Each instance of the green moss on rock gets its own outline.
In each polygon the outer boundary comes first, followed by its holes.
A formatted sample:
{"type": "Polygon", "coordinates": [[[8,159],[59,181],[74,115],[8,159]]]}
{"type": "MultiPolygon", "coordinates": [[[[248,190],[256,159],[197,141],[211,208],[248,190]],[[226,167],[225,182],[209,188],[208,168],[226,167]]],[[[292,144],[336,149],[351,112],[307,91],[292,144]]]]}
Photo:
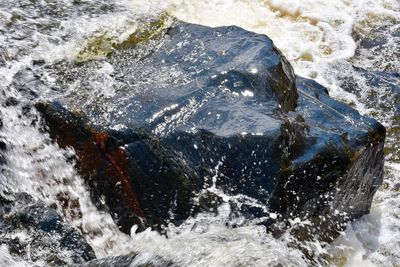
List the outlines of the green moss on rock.
{"type": "Polygon", "coordinates": [[[138,29],[131,33],[127,38],[123,40],[119,40],[118,36],[113,36],[106,32],[93,37],[88,40],[87,41],[84,47],[78,54],[76,58],[76,62],[82,62],[110,57],[114,51],[118,50],[127,49],[135,46],[142,43],[146,43],[161,33],[173,19],[167,13],[163,13],[155,19],[148,21],[142,22],[138,29]]]}

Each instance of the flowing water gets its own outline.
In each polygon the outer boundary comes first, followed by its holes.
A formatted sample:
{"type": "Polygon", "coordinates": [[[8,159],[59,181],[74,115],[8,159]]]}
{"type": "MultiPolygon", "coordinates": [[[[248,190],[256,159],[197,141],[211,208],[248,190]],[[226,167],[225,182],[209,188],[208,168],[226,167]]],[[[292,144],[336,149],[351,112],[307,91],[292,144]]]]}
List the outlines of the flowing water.
{"type": "MultiPolygon", "coordinates": [[[[2,192],[26,192],[50,205],[56,203],[60,214],[83,234],[93,247],[98,258],[135,252],[139,254],[132,266],[162,258],[179,266],[281,266],[335,265],[340,266],[400,266],[400,162],[397,153],[396,108],[392,98],[390,83],[398,86],[398,76],[392,76],[385,85],[377,87],[369,84],[364,74],[357,66],[372,72],[400,73],[400,2],[396,0],[230,0],[113,0],[0,0],[0,91],[3,99],[15,98],[20,103],[0,106],[4,126],[0,131],[0,138],[6,142],[8,148],[4,155],[7,164],[2,167],[0,185],[2,192]],[[24,84],[18,84],[18,77],[24,69],[34,69],[38,63],[76,59],[91,37],[104,34],[122,40],[137,29],[139,17],[166,12],[184,21],[212,26],[237,25],[252,31],[267,34],[291,62],[297,74],[314,79],[328,88],[331,96],[352,105],[362,113],[374,117],[393,130],[389,132],[385,182],[375,197],[371,213],[348,225],[347,230],[331,245],[315,241],[293,246],[294,240],[288,233],[277,239],[265,233],[264,228],[251,221],[238,228],[226,227],[229,216],[229,205],[221,205],[217,216],[203,213],[177,227],[172,225],[168,227],[168,238],[150,230],[129,236],[120,232],[108,213],[98,211],[90,201],[89,193],[70,159],[74,151],[61,149],[31,121],[38,116],[33,109],[23,116],[21,107],[32,100],[23,92],[24,84]],[[82,216],[76,219],[73,212],[63,210],[57,200],[57,196],[61,192],[79,201],[82,216]],[[304,256],[303,250],[314,256],[314,262],[304,256]]],[[[28,257],[19,258],[10,254],[8,246],[2,245],[0,249],[0,266],[32,266],[32,260],[28,257]]],[[[107,74],[111,71],[105,66],[93,80],[94,93],[110,94],[113,81],[107,74]]],[[[214,186],[208,189],[220,195],[226,201],[253,201],[239,196],[228,196],[214,186]]],[[[51,99],[53,95],[50,87],[38,87],[35,98],[51,99]]],[[[40,79],[50,85],[54,78],[44,71],[39,77],[28,77],[25,81],[40,79]]],[[[29,242],[29,233],[14,233],[29,242]]],[[[294,219],[293,225],[307,223],[294,219]]],[[[46,265],[39,261],[34,264],[46,265]]]]}

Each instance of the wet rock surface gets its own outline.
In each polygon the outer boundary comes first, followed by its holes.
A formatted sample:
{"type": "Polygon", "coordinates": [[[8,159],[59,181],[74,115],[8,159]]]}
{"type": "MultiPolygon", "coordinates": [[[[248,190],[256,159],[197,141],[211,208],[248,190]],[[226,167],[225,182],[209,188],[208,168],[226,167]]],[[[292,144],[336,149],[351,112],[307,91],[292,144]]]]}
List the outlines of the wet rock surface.
{"type": "MultiPolygon", "coordinates": [[[[51,71],[56,80],[51,86],[55,94],[62,95],[51,102],[37,105],[53,138],[63,147],[70,146],[76,150],[78,168],[91,186],[93,197],[100,206],[102,198],[125,233],[134,224],[139,224],[141,229],[150,226],[157,228],[171,221],[177,223],[203,209],[208,210],[193,199],[205,189],[215,185],[229,195],[243,195],[269,207],[268,212],[246,202],[236,206],[239,215],[249,217],[267,217],[265,224],[297,217],[309,219],[319,227],[313,228],[325,239],[331,239],[333,231],[341,230],[345,221],[368,213],[372,198],[382,181],[383,169],[383,146],[385,135],[385,128],[374,120],[362,116],[352,108],[330,98],[325,88],[313,81],[295,76],[290,65],[267,36],[249,32],[237,27],[213,28],[173,21],[172,26],[161,29],[147,39],[140,38],[108,53],[103,59],[42,65],[42,70],[51,71]],[[270,212],[278,214],[277,218],[269,216],[270,212]]],[[[36,79],[30,69],[19,75],[30,81],[24,84],[24,90],[33,92],[42,86],[47,86],[45,81],[36,79]]]]}
{"type": "Polygon", "coordinates": [[[382,72],[388,72],[390,73],[399,72],[400,68],[398,60],[400,53],[397,49],[391,49],[397,47],[400,41],[400,34],[399,19],[391,16],[387,16],[381,21],[375,19],[362,21],[353,29],[352,36],[358,45],[354,56],[351,60],[351,63],[359,67],[367,67],[370,69],[379,70],[382,72]]]}
{"type": "Polygon", "coordinates": [[[0,197],[0,245],[6,244],[11,255],[33,262],[45,263],[48,266],[62,266],[78,264],[94,259],[95,255],[92,248],[76,230],[65,222],[63,220],[56,210],[47,206],[43,203],[35,200],[27,194],[23,193],[12,194],[2,193],[0,197]]]}
{"type": "Polygon", "coordinates": [[[79,115],[71,113],[57,103],[50,104],[38,104],[37,109],[42,112],[52,135],[62,147],[73,146],[77,155],[77,161],[80,172],[84,175],[92,189],[93,198],[99,208],[105,208],[101,198],[105,198],[106,206],[111,209],[111,213],[118,222],[123,231],[128,233],[133,224],[138,224],[140,231],[149,225],[157,228],[166,222],[172,211],[176,220],[182,220],[188,217],[193,206],[191,198],[194,190],[200,188],[200,179],[197,173],[183,162],[181,158],[171,150],[166,149],[154,136],[139,128],[132,128],[125,131],[104,131],[100,129],[90,128],[79,115]],[[193,185],[198,180],[198,186],[193,185]]]}

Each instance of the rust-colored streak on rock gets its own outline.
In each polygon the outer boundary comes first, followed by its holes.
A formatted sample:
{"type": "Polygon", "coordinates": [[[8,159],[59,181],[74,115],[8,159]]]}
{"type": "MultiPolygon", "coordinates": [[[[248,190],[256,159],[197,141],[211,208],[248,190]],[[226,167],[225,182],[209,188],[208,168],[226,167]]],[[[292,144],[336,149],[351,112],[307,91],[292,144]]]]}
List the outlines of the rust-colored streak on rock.
{"type": "Polygon", "coordinates": [[[97,174],[97,170],[98,170],[101,164],[101,158],[91,141],[85,141],[82,145],[82,150],[76,150],[76,152],[78,160],[78,165],[87,175],[90,180],[93,180],[97,174]]]}
{"type": "MultiPolygon", "coordinates": [[[[107,133],[96,131],[90,127],[76,114],[69,112],[56,103],[50,104],[39,103],[35,106],[42,114],[46,121],[46,125],[52,138],[56,140],[59,146],[63,148],[70,147],[74,148],[76,155],[76,163],[78,171],[84,178],[93,191],[94,200],[96,203],[103,194],[106,198],[106,203],[112,208],[119,208],[118,215],[122,217],[132,220],[132,215],[139,217],[144,221],[146,221],[145,213],[141,207],[139,200],[132,188],[129,177],[129,162],[124,150],[115,144],[107,133]]],[[[140,223],[136,221],[134,223],[140,223]]]]}
{"type": "Polygon", "coordinates": [[[102,151],[106,151],[106,143],[108,139],[108,135],[106,133],[100,132],[96,132],[92,131],[92,136],[95,142],[102,151]]]}
{"type": "Polygon", "coordinates": [[[140,217],[145,218],[145,214],[140,206],[139,201],[136,196],[133,192],[131,185],[129,181],[129,175],[127,169],[128,164],[129,166],[128,158],[123,148],[118,148],[117,150],[107,153],[107,149],[106,144],[108,137],[107,133],[96,132],[92,132],[93,138],[96,144],[113,168],[107,168],[108,173],[107,174],[114,178],[116,181],[121,183],[122,188],[124,195],[124,197],[130,207],[134,212],[134,213],[140,217]]]}

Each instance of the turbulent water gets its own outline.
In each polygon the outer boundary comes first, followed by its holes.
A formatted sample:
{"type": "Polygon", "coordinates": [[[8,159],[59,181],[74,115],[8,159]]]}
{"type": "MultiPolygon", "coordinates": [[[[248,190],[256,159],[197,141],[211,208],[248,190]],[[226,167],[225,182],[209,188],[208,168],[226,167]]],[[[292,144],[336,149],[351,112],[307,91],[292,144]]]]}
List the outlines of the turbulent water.
{"type": "MultiPolygon", "coordinates": [[[[236,25],[252,31],[267,34],[291,62],[297,74],[314,79],[328,88],[331,96],[352,105],[362,113],[376,118],[389,128],[395,128],[395,107],[389,87],[371,87],[357,67],[372,71],[400,72],[400,2],[396,0],[228,0],[119,0],[1,0],[0,5],[0,88],[3,100],[14,96],[21,104],[0,106],[4,126],[0,133],[9,148],[4,157],[7,162],[0,175],[1,191],[26,192],[50,205],[56,203],[62,216],[79,230],[93,247],[98,258],[135,252],[139,254],[131,266],[162,258],[182,266],[292,266],[326,265],[349,266],[400,266],[400,162],[397,153],[397,137],[389,134],[385,182],[375,197],[371,213],[348,225],[347,229],[331,246],[316,241],[301,244],[300,250],[288,233],[277,239],[265,234],[264,228],[251,222],[242,227],[232,229],[226,226],[229,215],[229,205],[221,205],[217,217],[205,213],[189,219],[180,227],[168,227],[168,238],[150,230],[129,236],[120,232],[109,214],[98,211],[90,201],[89,194],[69,158],[74,152],[60,149],[29,119],[21,115],[21,106],[30,100],[20,87],[10,85],[18,78],[20,69],[35,68],[38,61],[75,60],[92,36],[106,35],[122,40],[137,29],[139,17],[166,12],[182,20],[211,26],[236,25]],[[60,207],[56,197],[59,192],[67,192],[70,198],[79,200],[82,216],[78,219],[60,207]],[[304,250],[315,257],[314,261],[304,256],[304,250]]],[[[0,266],[30,266],[34,263],[30,257],[19,258],[10,254],[8,246],[2,245],[0,249],[0,266]]],[[[109,89],[114,81],[107,75],[110,70],[105,66],[93,80],[94,94],[113,94],[109,89]]],[[[39,88],[35,97],[47,99],[53,97],[51,88],[39,88]]],[[[223,199],[237,201],[238,197],[224,194],[214,187],[209,189],[221,195],[223,199]]],[[[27,232],[13,233],[29,244],[31,237],[27,232]]],[[[40,78],[51,84],[53,77],[46,72],[40,78]]],[[[294,219],[294,225],[302,222],[294,219]]]]}

